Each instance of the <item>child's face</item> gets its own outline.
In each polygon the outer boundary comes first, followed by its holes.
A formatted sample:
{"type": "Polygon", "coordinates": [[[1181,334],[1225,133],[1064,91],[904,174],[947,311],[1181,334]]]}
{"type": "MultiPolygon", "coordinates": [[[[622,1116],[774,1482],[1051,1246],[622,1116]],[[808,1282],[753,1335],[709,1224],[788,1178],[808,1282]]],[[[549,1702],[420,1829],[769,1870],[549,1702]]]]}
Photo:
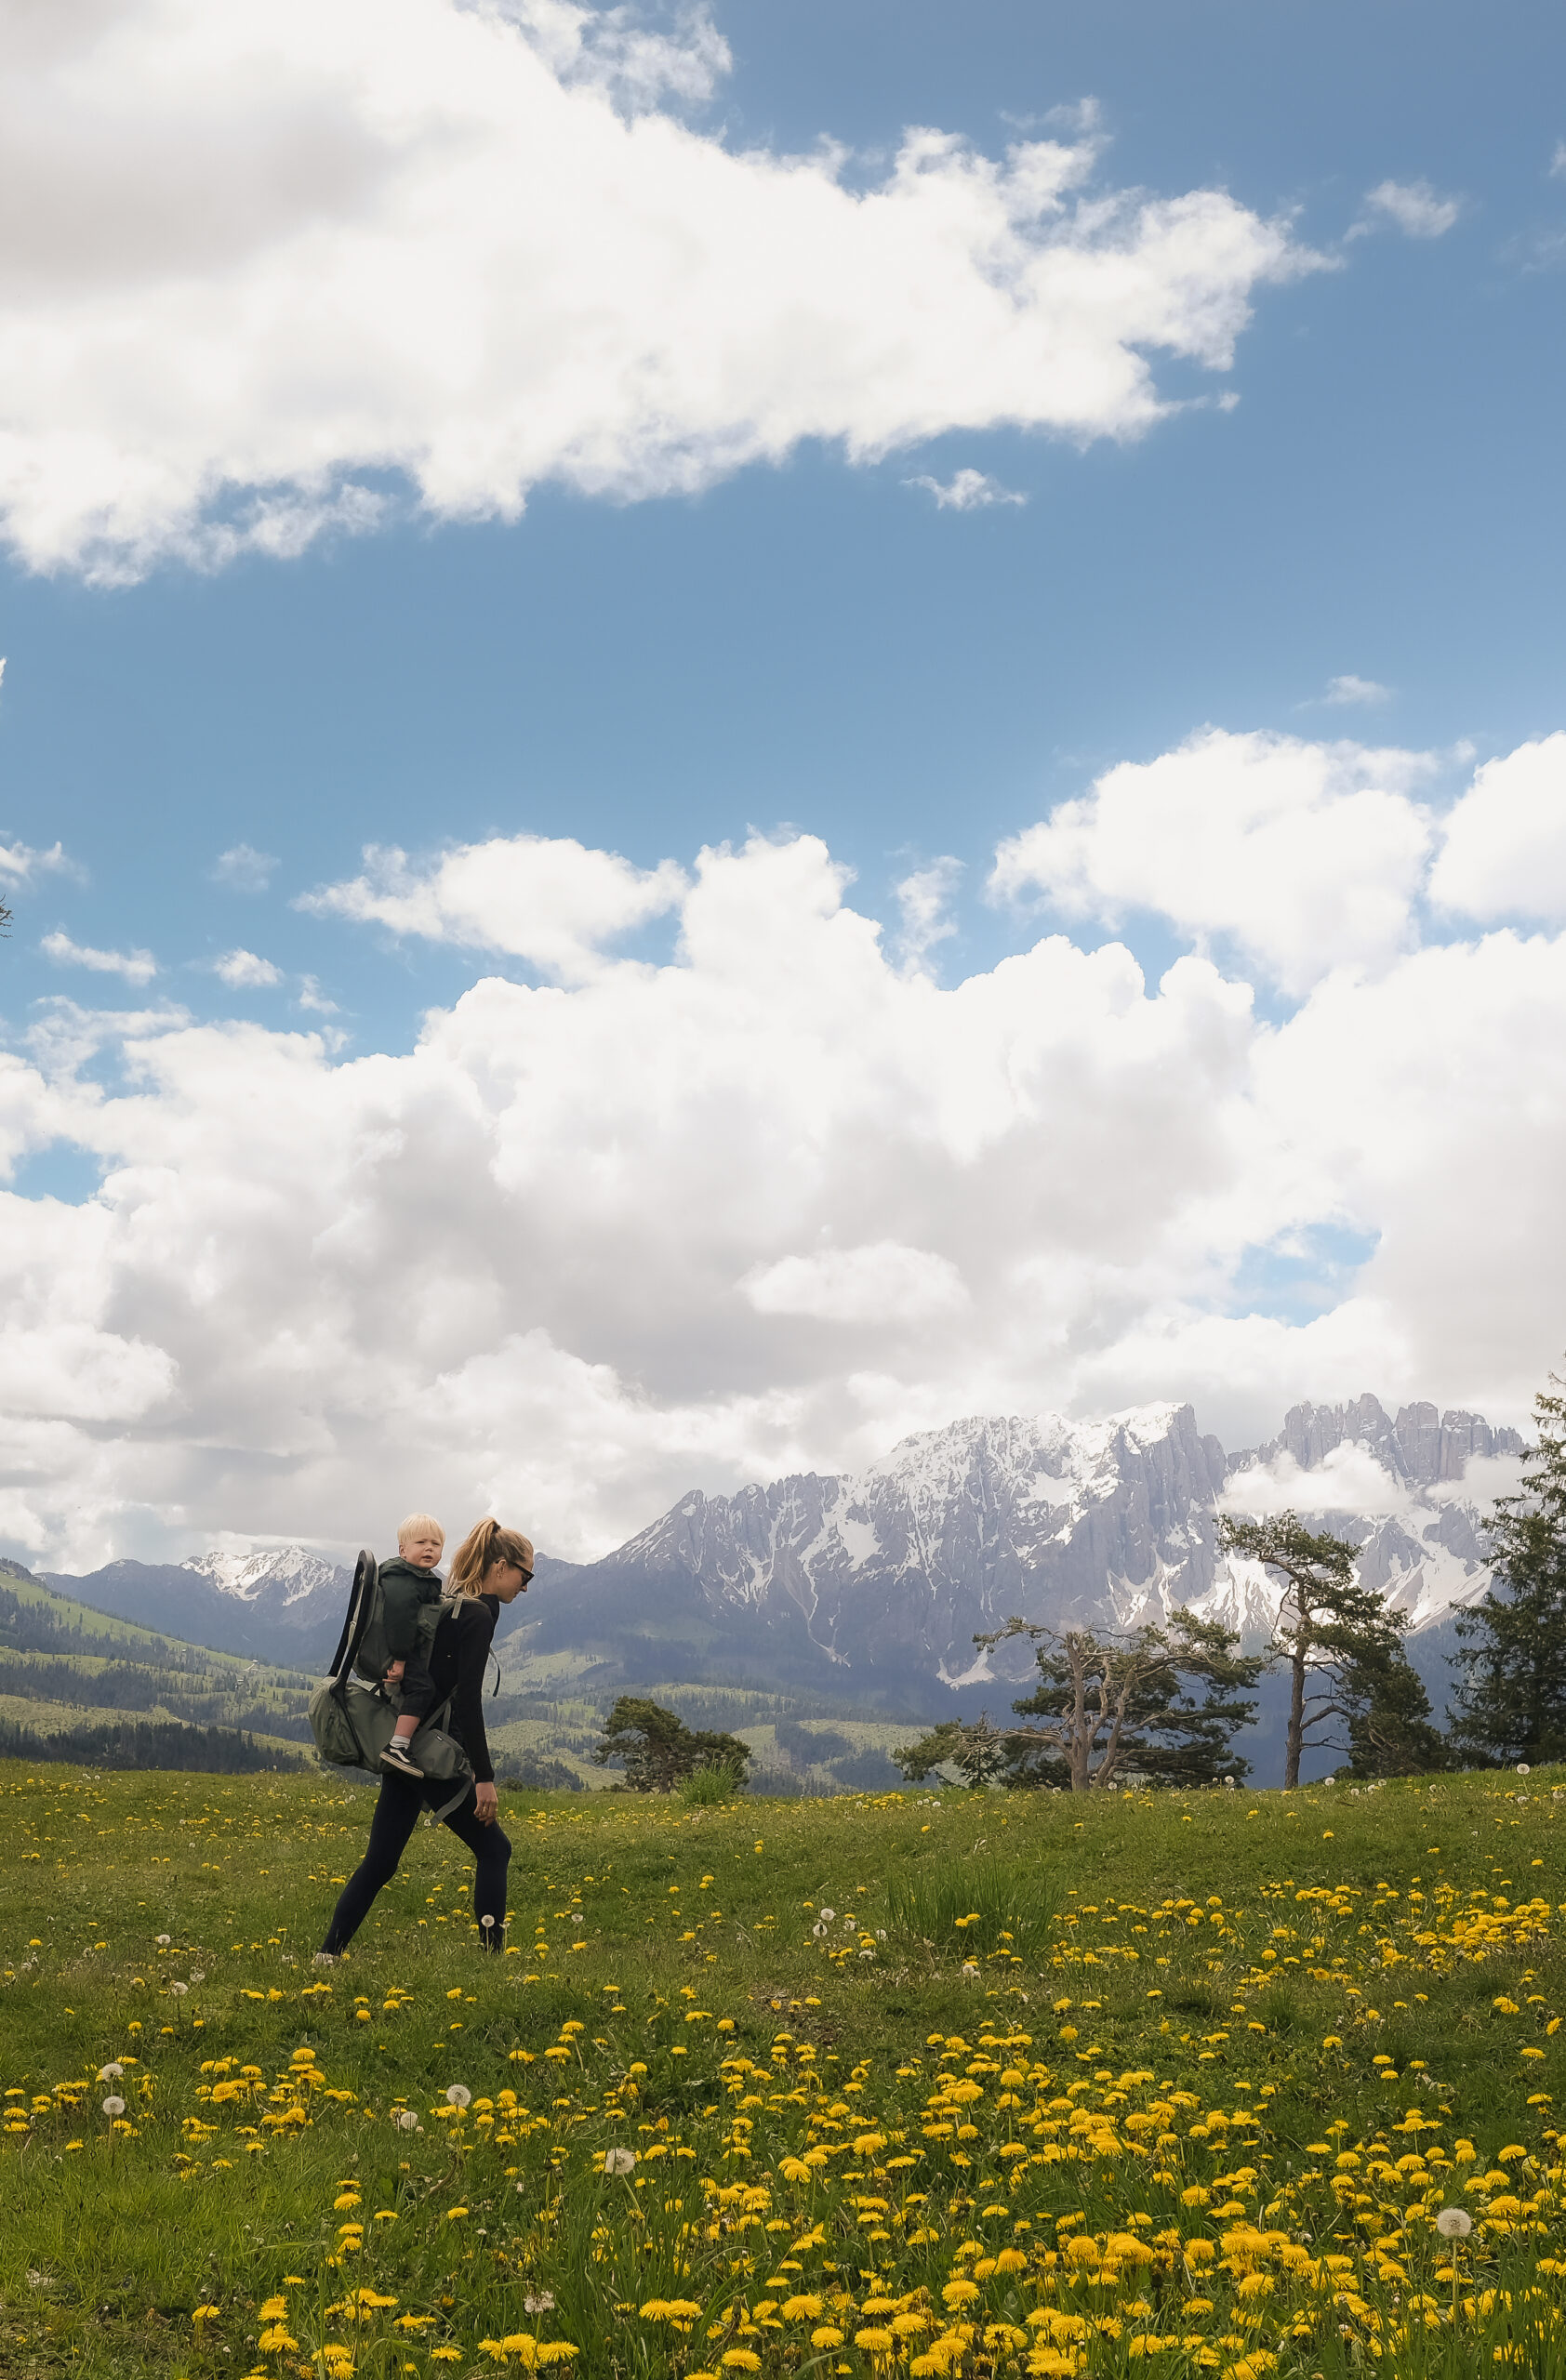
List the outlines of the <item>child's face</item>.
{"type": "Polygon", "coordinates": [[[441,1559],[445,1539],[441,1534],[422,1533],[400,1543],[399,1550],[404,1559],[415,1567],[430,1570],[433,1569],[441,1559]]]}

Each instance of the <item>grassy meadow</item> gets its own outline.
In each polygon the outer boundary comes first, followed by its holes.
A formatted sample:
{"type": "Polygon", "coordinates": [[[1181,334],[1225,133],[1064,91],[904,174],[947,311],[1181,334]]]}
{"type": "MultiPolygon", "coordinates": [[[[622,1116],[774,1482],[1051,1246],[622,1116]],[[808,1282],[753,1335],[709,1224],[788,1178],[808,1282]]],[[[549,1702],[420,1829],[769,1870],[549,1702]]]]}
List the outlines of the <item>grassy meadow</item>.
{"type": "Polygon", "coordinates": [[[311,1956],[368,1826],[370,1794],[331,1777],[109,1774],[0,1765],[0,2373],[432,2380],[548,2368],[585,2374],[1116,2374],[1565,2373],[1566,2173],[1557,2124],[1566,1995],[1566,1778],[1508,1775],[1290,1794],[929,1795],[690,1805],[619,1794],[502,1798],[514,1852],[506,1955],[483,1957],[467,1907],[469,1862],[445,1830],[421,1830],[346,1963],[317,1970],[311,1956]]]}

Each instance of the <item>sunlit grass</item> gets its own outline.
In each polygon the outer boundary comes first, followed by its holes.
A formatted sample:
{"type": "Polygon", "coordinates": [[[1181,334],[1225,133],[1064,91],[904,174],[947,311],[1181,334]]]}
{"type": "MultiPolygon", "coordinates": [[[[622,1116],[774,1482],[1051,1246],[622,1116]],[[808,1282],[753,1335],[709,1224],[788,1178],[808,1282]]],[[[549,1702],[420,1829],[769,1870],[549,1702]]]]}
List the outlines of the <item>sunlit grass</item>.
{"type": "Polygon", "coordinates": [[[507,1956],[479,1956],[459,1846],[422,1829],[347,1964],[321,1972],[309,1957],[367,1829],[369,1799],[334,1779],[100,1777],[9,1766],[0,1786],[0,2374],[403,2380],[546,2368],[657,2380],[737,2373],[1171,2375],[1559,2373],[1566,2255],[1557,2119],[1566,1893],[1551,1780],[1491,1777],[1357,1795],[896,1796],[860,1803],[509,1798],[503,1817],[516,1844],[507,1956]]]}
{"type": "Polygon", "coordinates": [[[1063,1897],[1054,1873],[1032,1863],[989,1852],[957,1859],[940,1850],[915,1857],[890,1871],[885,1884],[890,1928],[938,1953],[961,1952],[964,1960],[997,1953],[1025,1962],[1043,1951],[1063,1897]]]}

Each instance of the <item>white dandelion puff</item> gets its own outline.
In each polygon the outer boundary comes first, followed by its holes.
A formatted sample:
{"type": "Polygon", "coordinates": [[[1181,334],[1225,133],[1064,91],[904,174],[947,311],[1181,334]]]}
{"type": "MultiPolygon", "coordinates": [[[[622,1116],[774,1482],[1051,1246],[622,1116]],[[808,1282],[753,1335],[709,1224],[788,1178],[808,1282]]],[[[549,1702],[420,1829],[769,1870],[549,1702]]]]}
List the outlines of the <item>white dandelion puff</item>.
{"type": "Polygon", "coordinates": [[[469,2087],[459,2083],[452,2083],[447,2089],[445,2096],[448,2103],[458,2109],[466,2109],[471,2103],[472,2095],[469,2087]]]}
{"type": "Polygon", "coordinates": [[[102,2112],[112,2119],[116,2119],[124,2115],[126,2104],[125,2100],[116,2095],[109,2095],[101,2101],[102,2112]]]}
{"type": "Polygon", "coordinates": [[[605,2150],[604,2167],[604,2174],[615,2175],[628,2175],[633,2169],[637,2162],[637,2153],[624,2148],[615,2147],[605,2150]]]}
{"type": "Polygon", "coordinates": [[[1435,2217],[1435,2228],[1445,2239],[1461,2239],[1468,2237],[1473,2228],[1472,2218],[1465,2210],[1455,2207],[1445,2207],[1435,2217]]]}

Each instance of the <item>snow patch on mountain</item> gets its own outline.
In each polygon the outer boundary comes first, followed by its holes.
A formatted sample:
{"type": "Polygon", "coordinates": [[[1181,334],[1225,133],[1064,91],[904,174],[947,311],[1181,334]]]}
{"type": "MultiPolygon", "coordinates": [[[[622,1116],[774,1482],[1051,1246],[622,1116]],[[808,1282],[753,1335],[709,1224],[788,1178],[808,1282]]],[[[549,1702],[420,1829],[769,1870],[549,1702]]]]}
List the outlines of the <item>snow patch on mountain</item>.
{"type": "Polygon", "coordinates": [[[1258,1565],[1218,1556],[1218,1513],[1297,1511],[1307,1526],[1347,1538],[1359,1551],[1359,1574],[1420,1631],[1486,1593],[1492,1573],[1482,1518],[1497,1490],[1516,1481],[1521,1439],[1471,1413],[1414,1405],[1391,1415],[1369,1395],[1343,1407],[1295,1407],[1276,1440],[1230,1458],[1185,1404],[1156,1403],[1084,1422],[1057,1414],[970,1417],[906,1439],[857,1474],[802,1474],[720,1497],[693,1492],[614,1554],[575,1574],[569,1606],[518,1628],[513,1666],[585,1629],[613,1642],[625,1615],[678,1611],[719,1658],[778,1673],[810,1666],[1012,1687],[1034,1673],[1030,1646],[1020,1638],[975,1648],[975,1636],[1001,1632],[1011,1616],[1055,1630],[1162,1623],[1182,1606],[1230,1623],[1252,1646],[1271,1634],[1281,1591],[1258,1565]]]}
{"type": "Polygon", "coordinates": [[[344,1575],[340,1568],[300,1544],[268,1549],[214,1549],[190,1558],[179,1567],[203,1579],[221,1592],[246,1604],[261,1603],[286,1609],[322,1593],[339,1593],[344,1575]]]}

